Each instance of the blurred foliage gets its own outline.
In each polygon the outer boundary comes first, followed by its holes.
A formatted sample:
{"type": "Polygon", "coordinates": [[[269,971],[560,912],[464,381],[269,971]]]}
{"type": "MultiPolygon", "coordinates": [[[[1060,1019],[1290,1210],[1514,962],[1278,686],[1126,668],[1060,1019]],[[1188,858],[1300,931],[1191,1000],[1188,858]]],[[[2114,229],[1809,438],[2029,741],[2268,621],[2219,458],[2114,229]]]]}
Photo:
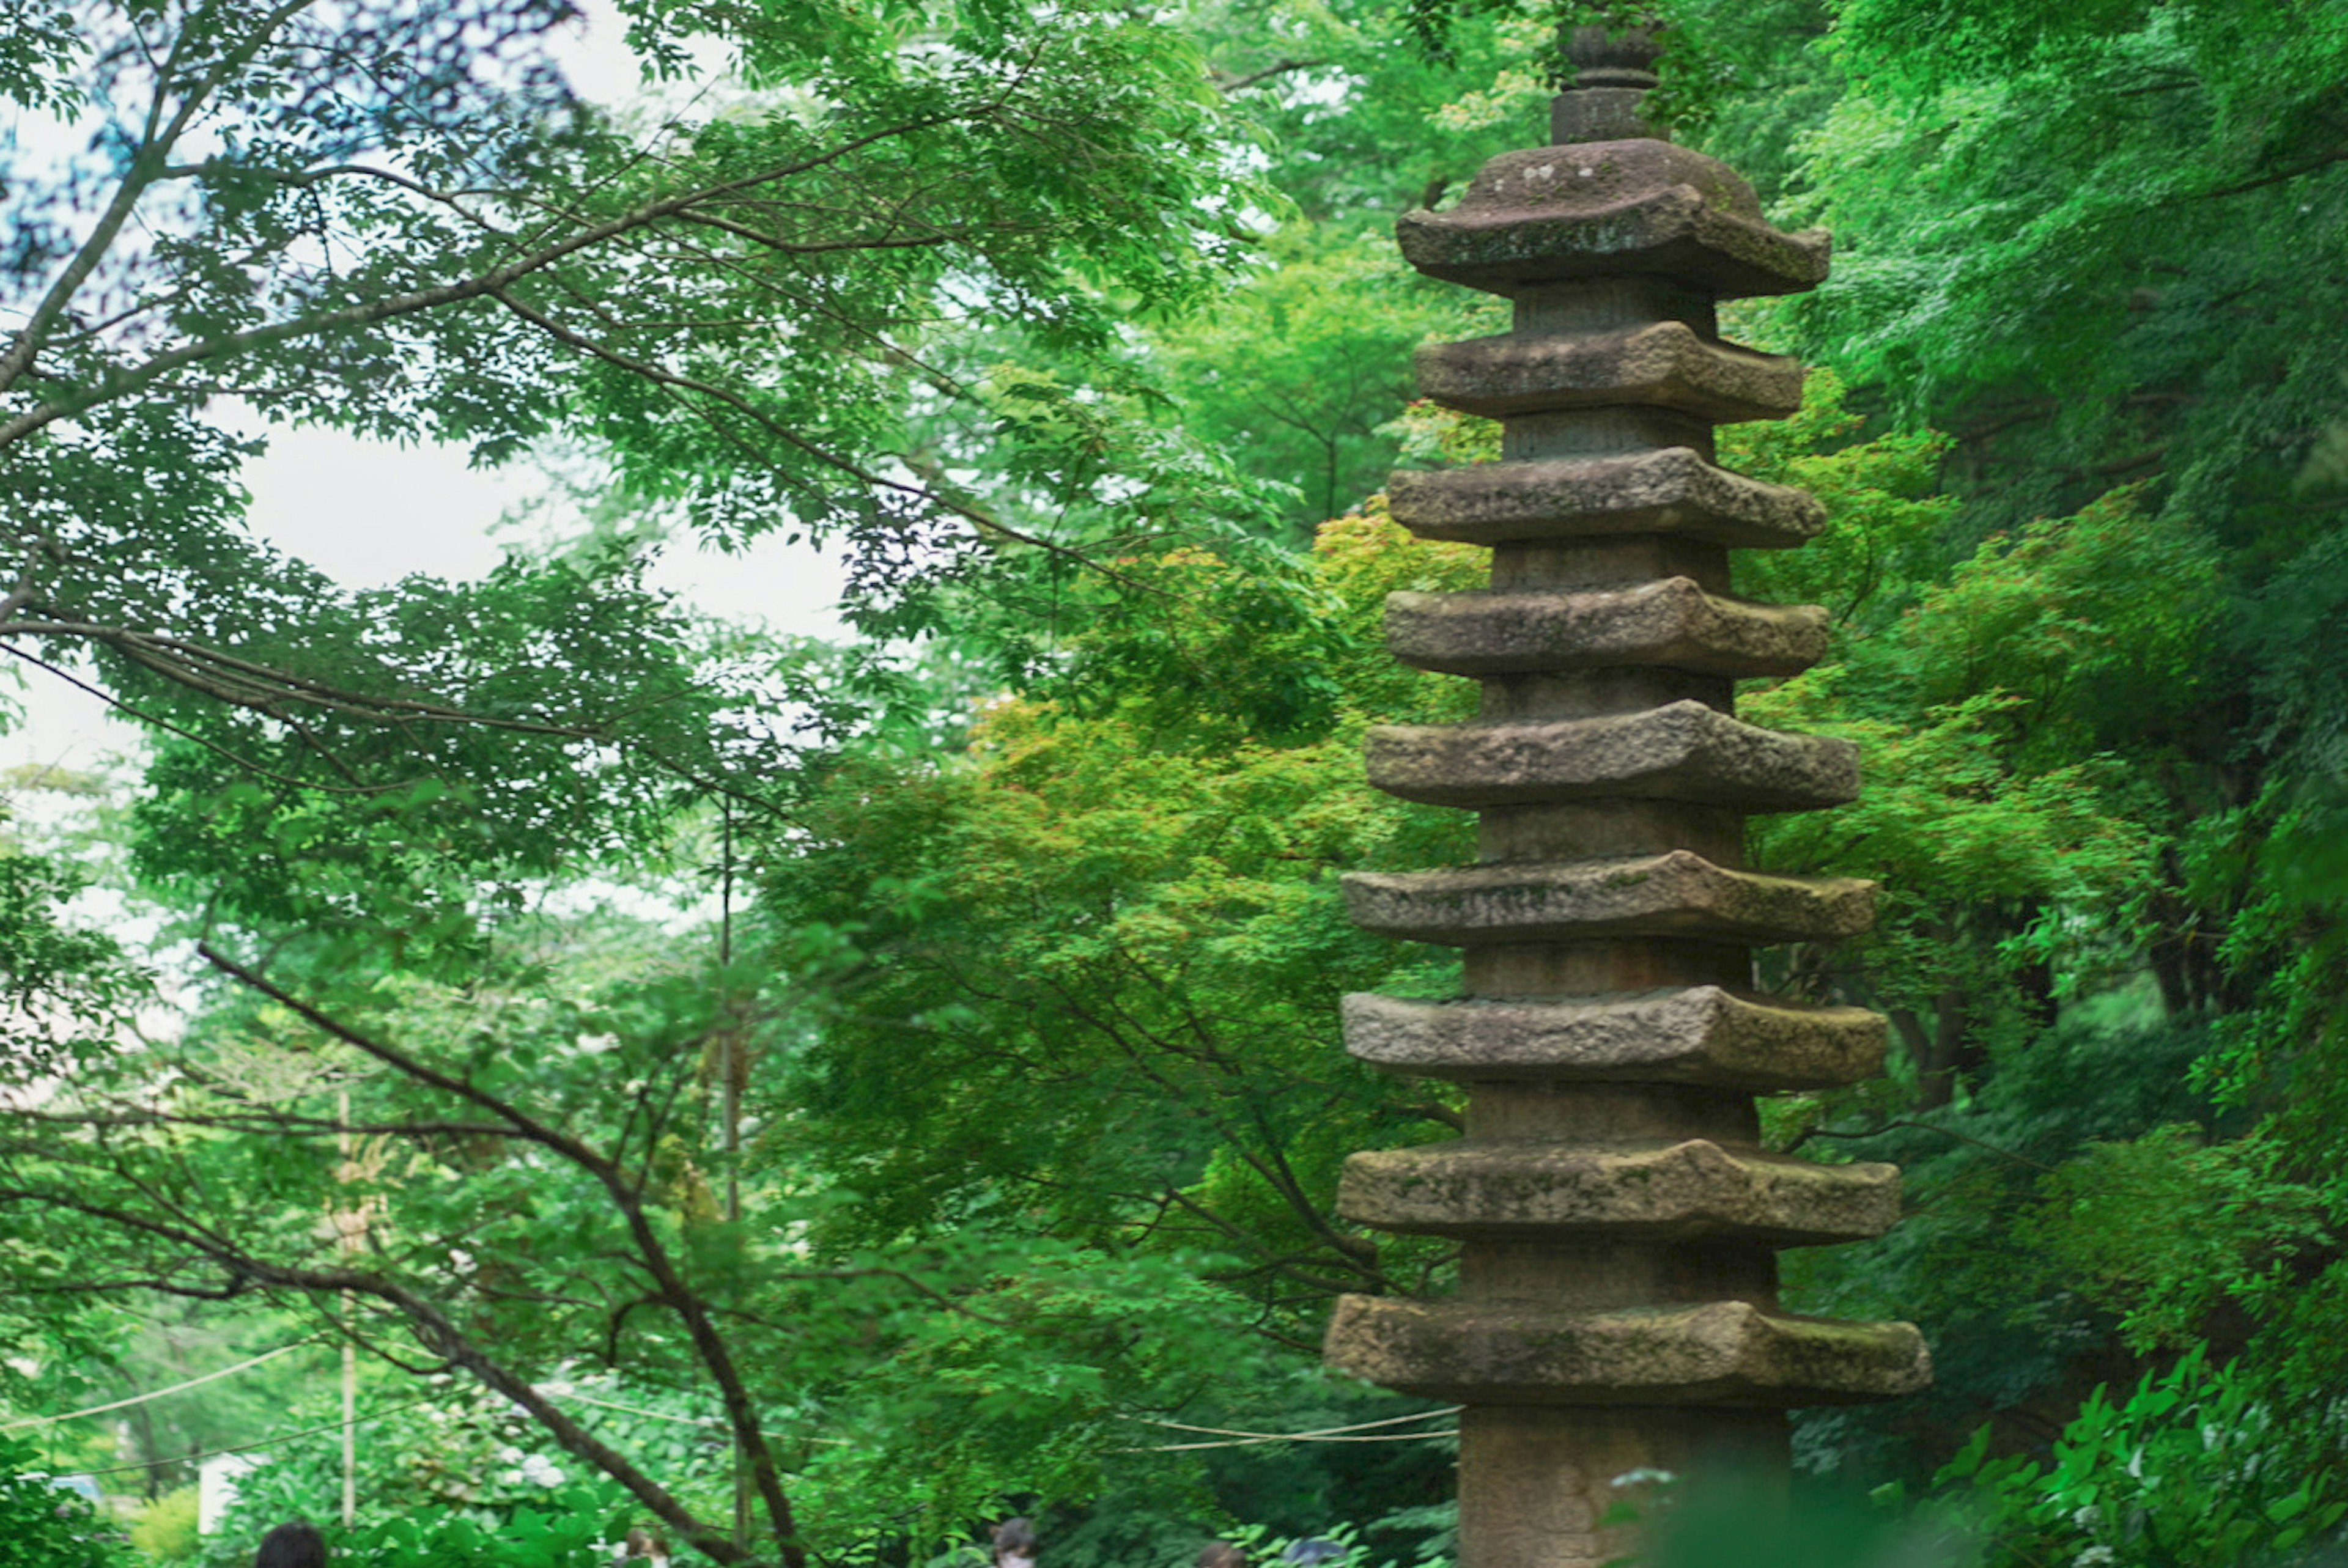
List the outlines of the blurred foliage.
{"type": "Polygon", "coordinates": [[[154,1498],[141,1511],[129,1528],[129,1544],[152,1560],[166,1563],[181,1562],[195,1555],[199,1548],[200,1495],[198,1487],[184,1486],[154,1498]]]}
{"type": "Polygon", "coordinates": [[[2123,1399],[2097,1386],[2042,1460],[2027,1456],[1992,1457],[1992,1431],[1985,1427],[1939,1472],[1940,1510],[1981,1542],[1975,1561],[2001,1568],[2065,1560],[2087,1565],[2131,1563],[2247,1564],[2291,1561],[2304,1546],[2322,1541],[2348,1512],[2348,1500],[2325,1500],[2326,1478],[2290,1463],[2276,1442],[2279,1413],[2230,1368],[2211,1367],[2199,1346],[2161,1374],[2147,1373],[2123,1399]]]}
{"type": "MultiPolygon", "coordinates": [[[[1803,1413],[1804,1469],[1901,1501],[1905,1516],[1810,1502],[1784,1529],[1686,1512],[1663,1561],[2229,1565],[2322,1548],[2338,1529],[2348,1344],[2348,548],[2341,524],[2348,7],[2336,0],[1672,0],[1597,6],[1443,0],[1204,0],[1170,8],[635,4],[638,46],[676,81],[715,37],[735,74],[673,134],[584,110],[533,123],[557,87],[450,56],[448,92],[491,118],[410,127],[362,94],[347,133],[424,149],[493,123],[508,173],[574,179],[591,207],[835,142],[788,234],[704,225],[662,261],[584,259],[514,302],[702,384],[665,384],[505,308],[335,335],[94,402],[8,456],[18,518],[61,531],[36,605],[201,644],[96,639],[98,679],[151,723],[147,775],[118,812],[138,895],[225,951],[268,954],[279,999],[206,978],[176,1039],[132,1031],[150,981],[74,904],[82,871],[21,837],[0,857],[11,1100],[0,1291],[14,1344],[0,1391],[29,1411],[215,1368],[339,1319],[320,1215],[371,1203],[365,1267],[448,1321],[369,1298],[367,1548],[396,1561],[553,1564],[630,1512],[511,1399],[594,1389],[585,1425],[705,1521],[733,1505],[712,1367],[681,1301],[714,1313],[816,1548],[846,1563],[944,1562],[988,1515],[1034,1513],[1056,1568],[1179,1568],[1210,1536],[1337,1539],[1354,1563],[1438,1563],[1450,1550],[1448,1440],[1284,1445],[1217,1434],[1319,1430],[1428,1412],[1312,1369],[1320,1317],[1335,1290],[1441,1287],[1444,1247],[1358,1232],[1332,1212],[1344,1153],[1443,1137],[1457,1101],[1345,1059],[1334,1017],[1345,990],[1447,993],[1448,956],[1368,938],[1343,918],[1338,873],[1466,858],[1465,819],[1367,793],[1355,748],[1372,723],[1466,717],[1468,685],[1396,668],[1379,643],[1385,592],[1473,586],[1479,552],[1414,542],[1383,515],[1383,469],[1490,459],[1494,428],[1407,401],[1416,345],[1496,329],[1493,305],[1411,277],[1385,237],[1399,212],[1447,200],[1488,154],[1537,141],[1559,20],[1669,21],[1662,113],[1750,178],[1779,221],[1836,231],[1835,277],[1810,297],[1728,309],[1730,333],[1817,364],[1796,418],[1723,432],[1725,463],[1821,496],[1830,525],[1811,548],[1740,561],[1740,591],[1827,607],[1828,658],[1740,699],[1752,720],[1852,739],[1869,783],[1856,806],[1756,825],[1769,866],[1879,878],[1883,917],[1864,941],[1766,955],[1773,988],[1883,1010],[1896,1043],[1887,1079],[1764,1105],[1776,1146],[1903,1164],[1910,1216],[1879,1242],[1788,1255],[1787,1300],[1805,1311],[1916,1319],[1935,1347],[1936,1389],[1898,1407],[1803,1413]],[[580,446],[588,516],[481,581],[345,591],[241,534],[242,436],[203,412],[225,390],[283,416],[462,436],[496,459],[559,427],[580,446]],[[695,627],[645,584],[662,539],[825,530],[848,550],[850,648],[695,627]],[[504,1392],[393,1397],[492,1345],[504,1392]],[[543,1137],[478,1126],[478,1091],[611,1161],[614,1182],[543,1137]],[[88,1224],[92,1205],[195,1225],[181,1235],[88,1224]],[[1050,85],[978,113],[1004,75],[1050,85]],[[342,1147],[341,1095],[376,1143],[342,1147]]],[[[385,198],[335,210],[376,247],[357,272],[305,272],[310,218],[263,176],[331,151],[255,77],[235,89],[267,135],[209,167],[186,221],[263,248],[169,244],[119,281],[170,335],[345,298],[508,241],[385,198]]],[[[227,1397],[160,1406],[138,1458],[328,1423],[305,1357],[227,1397]]],[[[33,8],[0,45],[0,92],[41,113],[97,100],[77,15],[33,8]]],[[[11,186],[24,242],[5,281],[32,290],[111,169],[11,186]]],[[[251,1512],[332,1510],[331,1436],[256,1473],[251,1512]]],[[[116,390],[145,344],[96,335],[57,361],[71,384],[116,390]]],[[[15,639],[52,661],[91,642],[70,628],[15,639]]],[[[551,10],[510,8],[516,60],[551,10]]],[[[95,1467],[108,1433],[56,1434],[95,1467]]]]}
{"type": "Polygon", "coordinates": [[[52,1484],[39,1447],[26,1440],[0,1432],[0,1564],[7,1568],[127,1568],[131,1560],[123,1544],[120,1532],[101,1521],[92,1504],[79,1493],[52,1484]]]}

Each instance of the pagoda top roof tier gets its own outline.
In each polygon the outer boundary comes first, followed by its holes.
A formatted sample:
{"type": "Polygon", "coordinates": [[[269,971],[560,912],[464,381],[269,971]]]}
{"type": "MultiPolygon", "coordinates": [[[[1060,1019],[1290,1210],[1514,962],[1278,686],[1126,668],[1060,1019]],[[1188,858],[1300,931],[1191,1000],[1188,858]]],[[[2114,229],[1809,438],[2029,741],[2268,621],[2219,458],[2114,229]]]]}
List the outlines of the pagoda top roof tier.
{"type": "Polygon", "coordinates": [[[1830,241],[1823,230],[1788,235],[1765,221],[1751,186],[1717,160],[1663,140],[1639,138],[1577,143],[1506,153],[1486,163],[1458,203],[1446,211],[1414,210],[1397,223],[1400,248],[1411,264],[1430,276],[1509,297],[1560,282],[1599,276],[1656,275],[1722,299],[1783,294],[1810,290],[1827,275],[1830,241]]]}

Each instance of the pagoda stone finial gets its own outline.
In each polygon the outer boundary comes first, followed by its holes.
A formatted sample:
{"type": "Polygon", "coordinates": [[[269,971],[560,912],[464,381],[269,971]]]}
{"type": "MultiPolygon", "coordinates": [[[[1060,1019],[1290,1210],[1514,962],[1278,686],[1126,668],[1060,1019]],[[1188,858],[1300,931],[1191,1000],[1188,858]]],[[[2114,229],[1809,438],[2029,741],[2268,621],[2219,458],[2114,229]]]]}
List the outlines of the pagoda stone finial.
{"type": "Polygon", "coordinates": [[[1551,105],[1551,140],[1558,144],[1632,138],[1669,139],[1666,132],[1646,121],[1642,113],[1643,93],[1660,84],[1654,68],[1663,48],[1656,29],[1643,26],[1616,30],[1591,25],[1567,25],[1560,29],[1561,90],[1551,105]]]}
{"type": "Polygon", "coordinates": [[[1435,402],[1502,422],[1499,462],[1392,477],[1391,515],[1418,536],[1489,547],[1489,589],[1389,599],[1388,644],[1403,662],[1480,682],[1480,716],[1462,725],[1380,728],[1366,743],[1370,783],[1397,796],[1477,811],[1480,857],[1469,866],[1347,878],[1352,917],[1370,930],[1463,948],[1465,996],[1447,1001],[1348,998],[1348,1050],[1387,1070],[1464,1085],[1467,1132],[1456,1143],[1353,1156],[1338,1200],[1347,1218],[1380,1229],[1458,1240],[1459,1289],[1448,1298],[1344,1297],[1328,1329],[1328,1363],[1403,1391],[1461,1402],[1461,1568],[1594,1568],[1632,1543],[1607,1517],[1626,1471],[1786,1471],[1787,1408],[1895,1397],[1925,1386],[1930,1361],[1913,1327],[1789,1315],[1776,1300],[1777,1250],[1876,1236],[1899,1215],[1898,1172],[1883,1164],[1820,1165],[1763,1149],[1754,1094],[1849,1082],[1879,1071],[1886,1030],[1875,1014],[1759,994],[1753,948],[1856,936],[1872,920],[1871,884],[1756,871],[1745,854],[1748,815],[1830,808],[1858,793],[1857,756],[1848,743],[1759,729],[1735,717],[1735,681],[1798,672],[1826,652],[1824,611],[1757,603],[1730,591],[1728,550],[1799,547],[1824,521],[1814,498],[1716,466],[1713,427],[1797,410],[1800,365],[1721,339],[1717,301],[1806,291],[1826,276],[1828,239],[1768,225],[1749,186],[1718,161],[1668,143],[1639,118],[1658,49],[1653,33],[1574,28],[1565,41],[1573,73],[1552,117],[1558,144],[1493,159],[1454,209],[1403,218],[1401,249],[1419,271],[1512,300],[1511,333],[1421,350],[1419,381],[1435,402]]]}

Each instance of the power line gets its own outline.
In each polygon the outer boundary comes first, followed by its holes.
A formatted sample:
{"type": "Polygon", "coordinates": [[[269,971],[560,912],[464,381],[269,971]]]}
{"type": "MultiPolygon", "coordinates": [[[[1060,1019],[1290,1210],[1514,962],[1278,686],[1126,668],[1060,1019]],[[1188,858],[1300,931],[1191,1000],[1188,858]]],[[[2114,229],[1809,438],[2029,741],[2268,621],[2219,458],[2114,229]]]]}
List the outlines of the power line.
{"type": "MultiPolygon", "coordinates": [[[[98,1469],[58,1472],[62,1476],[98,1476],[149,1468],[158,1463],[196,1461],[214,1457],[256,1450],[312,1435],[342,1430],[346,1423],[339,1420],[276,1436],[245,1444],[181,1455],[160,1455],[152,1460],[98,1469]]],[[[363,1424],[429,1402],[428,1396],[392,1406],[358,1419],[354,1424],[363,1424]]]]}
{"type": "MultiPolygon", "coordinates": [[[[92,1477],[149,1468],[155,1463],[195,1461],[213,1457],[257,1450],[313,1435],[344,1430],[345,1423],[339,1420],[235,1446],[180,1455],[160,1455],[156,1459],[92,1470],[77,1470],[58,1474],[92,1477]]],[[[670,1416],[640,1408],[615,1404],[574,1394],[566,1397],[571,1400],[682,1423],[722,1426],[724,1422],[708,1419],[670,1416]]],[[[385,1408],[357,1419],[354,1424],[362,1425],[432,1401],[431,1395],[385,1408]]],[[[283,1354],[310,1341],[304,1341],[270,1354],[283,1354]]],[[[48,1418],[61,1421],[70,1417],[48,1418]]]]}
{"type": "Polygon", "coordinates": [[[1133,1447],[1109,1450],[1127,1453],[1180,1451],[1253,1446],[1275,1442],[1368,1442],[1427,1440],[1459,1436],[1458,1429],[1453,1428],[1428,1431],[1350,1436],[1309,1436],[1298,1434],[1282,1434],[1253,1438],[1133,1447]]]}
{"type": "Polygon", "coordinates": [[[1218,1429],[1150,1418],[1127,1417],[1129,1420],[1172,1430],[1227,1437],[1260,1440],[1303,1440],[1322,1438],[1437,1419],[1448,1419],[1459,1415],[1465,1407],[1454,1406],[1435,1410],[1296,1433],[1270,1433],[1242,1430],[1218,1429]]]}
{"type": "Polygon", "coordinates": [[[1198,1426],[1142,1417],[1126,1417],[1128,1420],[1171,1430],[1210,1434],[1220,1440],[1150,1445],[1116,1450],[1119,1452],[1166,1452],[1253,1446],[1274,1442],[1363,1442],[1426,1440],[1459,1436],[1457,1428],[1413,1432],[1378,1432],[1372,1430],[1412,1422],[1457,1417],[1464,1407],[1452,1407],[1416,1414],[1302,1432],[1269,1433],[1198,1426]]]}
{"type": "Polygon", "coordinates": [[[171,1386],[62,1415],[26,1418],[0,1425],[0,1431],[48,1425],[122,1409],[191,1389],[246,1369],[315,1342],[315,1336],[249,1359],[171,1386]]]}

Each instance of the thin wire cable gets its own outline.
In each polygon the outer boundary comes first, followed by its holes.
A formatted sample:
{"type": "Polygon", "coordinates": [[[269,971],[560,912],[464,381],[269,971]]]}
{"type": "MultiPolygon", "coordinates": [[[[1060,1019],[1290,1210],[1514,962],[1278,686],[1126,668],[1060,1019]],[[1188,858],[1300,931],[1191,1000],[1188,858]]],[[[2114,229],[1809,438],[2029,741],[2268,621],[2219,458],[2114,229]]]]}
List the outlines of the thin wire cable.
{"type": "MultiPolygon", "coordinates": [[[[724,1428],[728,1424],[721,1418],[698,1418],[669,1414],[644,1408],[602,1400],[574,1393],[558,1396],[548,1394],[549,1399],[560,1399],[567,1402],[589,1405],[680,1424],[688,1424],[709,1428],[724,1428]]],[[[849,1445],[853,1440],[806,1436],[798,1440],[828,1445],[849,1445]]]]}
{"type": "MultiPolygon", "coordinates": [[[[101,1468],[57,1472],[59,1477],[97,1476],[151,1468],[158,1463],[199,1461],[204,1459],[256,1450],[309,1436],[343,1430],[345,1422],[338,1420],[324,1425],[277,1435],[251,1443],[187,1454],[160,1455],[152,1460],[101,1468]]],[[[388,1407],[358,1419],[357,1424],[366,1424],[394,1413],[432,1401],[428,1399],[420,1399],[388,1407]]]]}
{"type": "Polygon", "coordinates": [[[1428,1440],[1459,1436],[1458,1428],[1423,1432],[1337,1436],[1273,1435],[1264,1437],[1133,1447],[1108,1450],[1124,1453],[1165,1452],[1255,1446],[1272,1442],[1369,1442],[1428,1440]]]}
{"type": "Polygon", "coordinates": [[[317,1341],[316,1335],[244,1361],[169,1387],[62,1415],[29,1418],[0,1424],[0,1431],[52,1424],[127,1408],[199,1386],[246,1369],[317,1341]]]}
{"type": "Polygon", "coordinates": [[[1262,1440],[1323,1438],[1430,1419],[1453,1418],[1461,1413],[1465,1407],[1454,1406],[1435,1410],[1296,1433],[1271,1433],[1243,1430],[1219,1429],[1159,1419],[1130,1416],[1124,1419],[1140,1423],[1174,1430],[1225,1437],[1262,1440]]]}

